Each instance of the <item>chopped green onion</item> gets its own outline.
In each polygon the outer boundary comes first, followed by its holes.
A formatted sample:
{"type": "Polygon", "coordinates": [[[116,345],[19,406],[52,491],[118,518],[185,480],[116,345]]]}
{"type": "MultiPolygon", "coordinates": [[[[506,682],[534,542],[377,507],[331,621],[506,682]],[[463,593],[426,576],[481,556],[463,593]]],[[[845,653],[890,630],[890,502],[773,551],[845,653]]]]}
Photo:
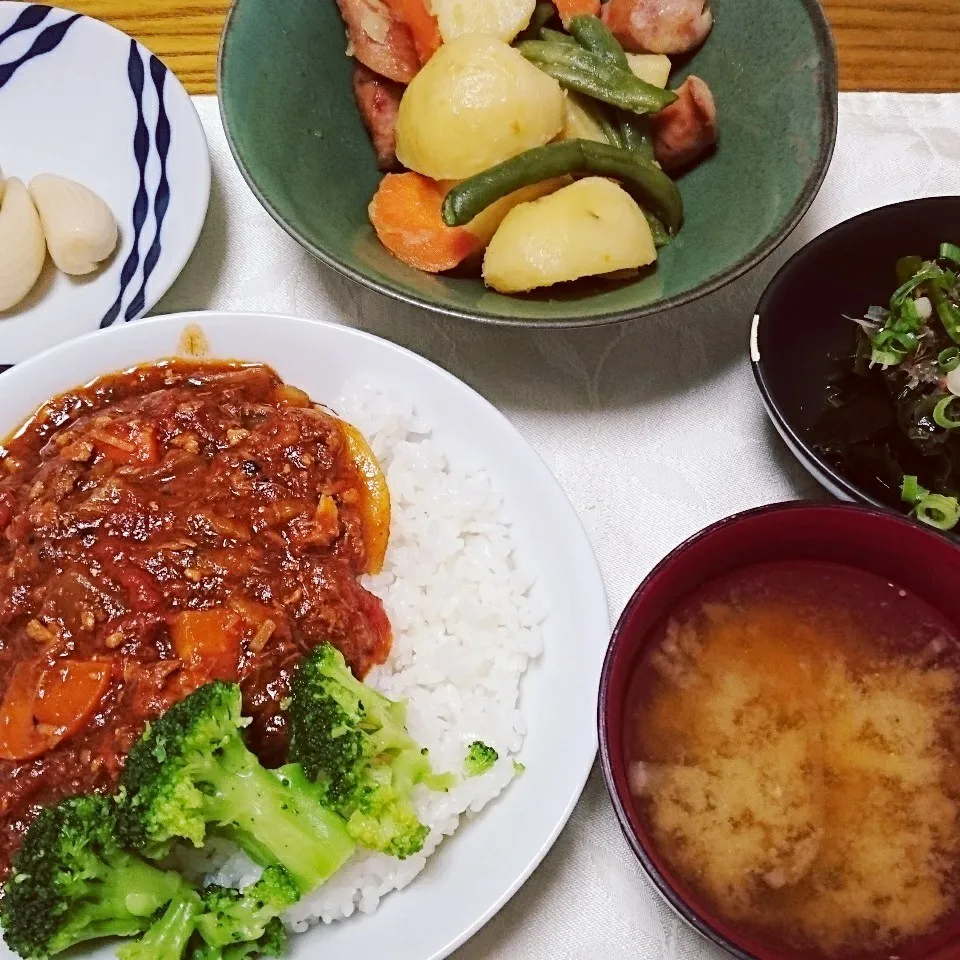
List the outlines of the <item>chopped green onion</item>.
{"type": "Polygon", "coordinates": [[[938,356],[938,365],[942,372],[948,373],[956,369],[960,364],[960,347],[952,346],[941,351],[938,356]]]}
{"type": "Polygon", "coordinates": [[[920,318],[919,312],[916,306],[916,301],[911,298],[907,298],[901,306],[900,313],[901,318],[908,324],[913,327],[919,324],[920,318]]]}
{"type": "Polygon", "coordinates": [[[960,307],[951,300],[947,293],[940,285],[936,283],[931,291],[934,306],[938,316],[948,336],[956,342],[960,344],[960,307]]]}
{"type": "Polygon", "coordinates": [[[960,246],[947,242],[943,242],[940,246],[939,252],[940,258],[954,263],[960,265],[960,246]]]}
{"type": "Polygon", "coordinates": [[[923,523],[944,531],[952,529],[960,522],[960,505],[956,497],[949,497],[937,494],[930,494],[918,503],[913,512],[914,516],[923,523]]]}
{"type": "Polygon", "coordinates": [[[896,265],[896,281],[898,286],[908,281],[923,268],[924,262],[921,257],[915,255],[911,255],[901,258],[896,265]]]}
{"type": "Polygon", "coordinates": [[[951,394],[942,398],[936,405],[933,412],[933,418],[936,424],[945,429],[950,430],[960,427],[960,420],[950,418],[948,414],[948,409],[951,403],[957,398],[951,394]]]}
{"type": "Polygon", "coordinates": [[[925,282],[941,278],[944,272],[936,263],[925,263],[922,268],[896,290],[891,298],[890,304],[891,310],[897,311],[909,295],[925,282]]]}
{"type": "Polygon", "coordinates": [[[930,491],[920,485],[916,476],[912,475],[904,475],[901,486],[901,498],[904,502],[914,505],[928,497],[930,495],[930,491]]]}
{"type": "Polygon", "coordinates": [[[903,359],[904,355],[900,353],[874,349],[871,354],[870,363],[879,365],[885,367],[898,365],[903,359]]]}

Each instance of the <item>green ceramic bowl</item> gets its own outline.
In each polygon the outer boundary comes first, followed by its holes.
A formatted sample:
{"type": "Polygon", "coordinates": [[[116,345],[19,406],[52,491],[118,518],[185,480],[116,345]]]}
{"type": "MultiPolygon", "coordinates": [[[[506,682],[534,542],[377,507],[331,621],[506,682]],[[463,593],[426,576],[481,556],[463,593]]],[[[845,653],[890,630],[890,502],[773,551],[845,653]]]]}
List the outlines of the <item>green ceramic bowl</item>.
{"type": "Polygon", "coordinates": [[[564,326],[601,324],[638,317],[694,300],[731,281],[770,254],[795,226],[821,186],[833,151],[837,120],[836,60],[830,29],[816,0],[712,0],[717,24],[706,44],[671,80],[672,86],[691,71],[708,81],[717,101],[722,141],[717,153],[680,180],[687,220],[677,240],[663,251],[656,269],[633,283],[581,282],[526,296],[500,296],[472,277],[423,274],[395,260],[379,243],[367,219],[366,208],[380,178],[351,90],[352,63],[345,55],[345,31],[334,0],[235,0],[223,36],[219,68],[219,98],[227,137],[243,175],[265,208],[289,234],[324,262],[366,286],[427,309],[489,323],[564,326]]]}

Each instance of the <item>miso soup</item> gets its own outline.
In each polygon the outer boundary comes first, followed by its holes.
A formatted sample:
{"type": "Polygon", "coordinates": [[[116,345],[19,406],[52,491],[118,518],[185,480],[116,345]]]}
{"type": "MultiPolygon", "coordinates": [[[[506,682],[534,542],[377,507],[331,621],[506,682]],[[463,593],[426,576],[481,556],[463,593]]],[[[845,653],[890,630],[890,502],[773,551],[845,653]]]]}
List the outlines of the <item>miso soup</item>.
{"type": "Polygon", "coordinates": [[[875,576],[838,565],[802,561],[749,568],[703,589],[670,616],[631,683],[626,736],[632,791],[654,847],[655,856],[700,910],[717,916],[757,949],[787,957],[895,957],[905,960],[960,933],[960,651],[957,630],[921,600],[875,576]]]}

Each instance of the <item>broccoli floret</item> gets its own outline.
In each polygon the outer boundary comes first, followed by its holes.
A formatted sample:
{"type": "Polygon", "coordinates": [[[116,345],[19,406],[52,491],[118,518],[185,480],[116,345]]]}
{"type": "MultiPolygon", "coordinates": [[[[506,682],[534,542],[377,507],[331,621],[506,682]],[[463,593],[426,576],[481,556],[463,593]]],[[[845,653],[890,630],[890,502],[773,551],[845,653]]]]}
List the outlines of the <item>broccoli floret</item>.
{"type": "Polygon", "coordinates": [[[486,773],[499,759],[498,751],[478,740],[470,744],[464,763],[464,772],[469,778],[486,773]]]}
{"type": "Polygon", "coordinates": [[[296,881],[281,867],[267,867],[257,882],[242,891],[216,886],[208,886],[202,893],[204,912],[197,922],[198,932],[209,946],[221,949],[229,946],[261,942],[270,924],[299,899],[300,893],[296,881]]]}
{"type": "Polygon", "coordinates": [[[254,955],[280,957],[286,953],[287,941],[287,933],[279,918],[274,918],[268,923],[262,936],[257,941],[248,941],[221,947],[213,946],[201,940],[191,956],[191,960],[243,960],[254,955]]]}
{"type": "Polygon", "coordinates": [[[117,952],[118,960],[182,960],[195,930],[196,923],[202,911],[201,899],[192,889],[184,896],[175,898],[156,921],[139,940],[122,945],[117,952]]]}
{"type": "Polygon", "coordinates": [[[247,850],[262,866],[278,865],[287,869],[304,894],[333,875],[353,853],[356,847],[340,817],[322,807],[311,791],[299,791],[263,767],[242,740],[241,694],[238,685],[213,681],[173,706],[147,730],[128,755],[121,783],[120,836],[127,846],[149,857],[162,858],[179,838],[201,847],[209,831],[223,831],[247,850]]]}
{"type": "Polygon", "coordinates": [[[317,784],[324,803],[340,814],[347,822],[349,833],[363,846],[404,858],[421,851],[428,830],[418,819],[411,800],[416,784],[424,784],[434,790],[448,790],[455,778],[434,774],[426,752],[411,738],[406,728],[406,704],[392,701],[354,678],[340,653],[331,644],[320,644],[301,662],[292,681],[288,720],[290,735],[290,759],[299,764],[307,778],[317,784]]]}
{"type": "Polygon", "coordinates": [[[69,799],[42,811],[27,832],[3,891],[2,918],[5,942],[26,960],[40,960],[78,943],[107,936],[133,937],[151,929],[154,918],[161,914],[157,926],[170,932],[176,925],[176,918],[162,911],[174,912],[197,896],[178,874],[160,869],[123,850],[117,839],[114,801],[98,796],[84,796],[69,799]]]}

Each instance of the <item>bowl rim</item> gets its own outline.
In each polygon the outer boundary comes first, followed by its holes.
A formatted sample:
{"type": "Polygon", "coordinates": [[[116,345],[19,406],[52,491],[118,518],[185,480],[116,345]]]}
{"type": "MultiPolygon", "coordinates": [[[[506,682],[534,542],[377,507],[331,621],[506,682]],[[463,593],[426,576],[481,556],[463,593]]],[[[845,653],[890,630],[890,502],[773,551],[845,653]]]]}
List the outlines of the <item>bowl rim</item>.
{"type": "Polygon", "coordinates": [[[616,623],[604,658],[598,693],[597,720],[600,765],[605,787],[615,812],[620,829],[645,875],[661,898],[674,913],[701,935],[738,960],[762,960],[758,956],[734,944],[708,922],[700,917],[687,901],[662,875],[631,826],[624,802],[617,790],[612,770],[611,755],[612,749],[606,723],[610,681],[614,660],[618,657],[620,648],[626,644],[627,624],[636,608],[645,601],[645,595],[652,581],[681,556],[722,531],[755,518],[788,512],[798,513],[859,514],[866,524],[878,520],[901,526],[912,535],[943,540],[941,534],[892,511],[862,504],[798,500],[763,505],[735,513],[711,524],[690,536],[661,559],[644,578],[632,594],[616,623]]]}
{"type": "Polygon", "coordinates": [[[778,269],[765,288],[754,311],[749,334],[749,352],[752,371],[765,408],[775,427],[800,461],[807,461],[815,467],[814,475],[822,485],[827,485],[836,494],[896,515],[902,515],[888,504],[866,492],[852,481],[826,458],[822,457],[784,414],[776,400],[759,346],[760,327],[767,312],[765,307],[801,262],[829,243],[838,235],[858,233],[864,225],[908,207],[933,207],[947,200],[960,201],[960,193],[907,199],[864,211],[836,224],[813,239],[798,250],[778,269]],[[822,476],[826,477],[830,484],[824,484],[822,476]]]}
{"type": "Polygon", "coordinates": [[[825,82],[818,94],[818,110],[825,129],[814,165],[790,211],[755,249],[730,266],[686,291],[633,308],[619,309],[586,317],[566,316],[535,319],[492,315],[483,311],[442,306],[416,294],[402,291],[385,282],[371,278],[312,243],[283,218],[261,190],[245,164],[232,134],[223,93],[225,53],[236,12],[243,0],[232,0],[222,29],[217,57],[216,76],[217,98],[221,123],[231,155],[245,182],[263,208],[284,232],[322,263],[351,280],[382,295],[435,314],[497,326],[533,328],[586,328],[639,319],[691,303],[715,292],[737,279],[767,258],[790,236],[818,194],[831,164],[837,138],[839,103],[837,47],[832,29],[819,0],[799,0],[810,20],[819,52],[825,82]]]}

